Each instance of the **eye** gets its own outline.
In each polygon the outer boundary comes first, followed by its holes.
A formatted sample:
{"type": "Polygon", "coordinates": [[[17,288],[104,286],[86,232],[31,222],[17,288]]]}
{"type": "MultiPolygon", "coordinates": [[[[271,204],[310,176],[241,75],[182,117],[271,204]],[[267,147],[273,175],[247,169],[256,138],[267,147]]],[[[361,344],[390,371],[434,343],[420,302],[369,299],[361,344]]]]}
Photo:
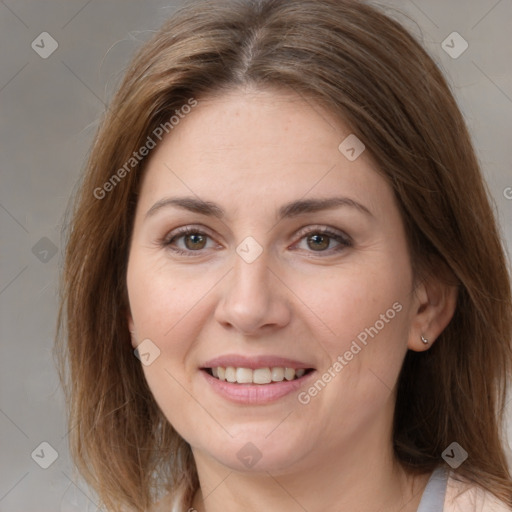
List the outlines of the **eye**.
{"type": "MultiPolygon", "coordinates": [[[[302,231],[297,234],[300,238],[299,242],[293,246],[293,250],[298,249],[310,252],[330,254],[339,252],[353,245],[349,236],[341,232],[338,232],[325,227],[311,227],[302,231]]],[[[170,233],[160,244],[166,248],[179,255],[192,256],[199,255],[206,249],[214,248],[215,244],[210,236],[203,230],[193,226],[186,226],[177,229],[170,233]]]]}
{"type": "Polygon", "coordinates": [[[204,249],[211,248],[211,245],[207,248],[208,242],[211,239],[209,235],[203,231],[192,226],[187,226],[182,228],[178,228],[167,236],[166,239],[162,241],[162,245],[176,253],[188,256],[195,252],[199,253],[204,249]]]}
{"type": "Polygon", "coordinates": [[[306,231],[299,232],[299,236],[302,235],[299,244],[296,246],[301,249],[319,253],[327,253],[338,252],[352,245],[350,237],[340,232],[336,232],[327,228],[310,228],[306,231]]]}

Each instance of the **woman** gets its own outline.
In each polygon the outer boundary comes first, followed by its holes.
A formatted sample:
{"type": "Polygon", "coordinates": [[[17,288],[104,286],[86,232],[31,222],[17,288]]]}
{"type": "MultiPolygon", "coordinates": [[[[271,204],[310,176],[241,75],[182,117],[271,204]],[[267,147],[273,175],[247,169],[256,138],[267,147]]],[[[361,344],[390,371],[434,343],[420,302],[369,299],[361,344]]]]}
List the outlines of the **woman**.
{"type": "Polygon", "coordinates": [[[78,467],[109,510],[228,511],[242,510],[335,511],[511,510],[512,483],[500,437],[512,328],[510,280],[501,242],[468,132],[445,80],[429,56],[401,26],[376,9],[355,0],[242,0],[192,4],[167,22],[136,56],[97,135],[74,212],[63,281],[60,338],[69,370],[63,377],[70,405],[71,445],[78,467]]]}

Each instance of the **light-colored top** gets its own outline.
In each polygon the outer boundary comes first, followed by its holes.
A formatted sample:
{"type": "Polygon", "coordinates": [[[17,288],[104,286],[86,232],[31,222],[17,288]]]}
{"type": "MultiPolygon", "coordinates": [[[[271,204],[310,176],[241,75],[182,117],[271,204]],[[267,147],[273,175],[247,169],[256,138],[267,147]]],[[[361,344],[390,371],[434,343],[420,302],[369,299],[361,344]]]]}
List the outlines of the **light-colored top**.
{"type": "Polygon", "coordinates": [[[417,512],[443,512],[448,481],[448,475],[444,468],[439,467],[434,470],[429,479],[423,493],[417,512]]]}
{"type": "Polygon", "coordinates": [[[512,512],[512,507],[501,501],[489,492],[484,490],[478,486],[462,483],[450,477],[447,486],[444,512],[512,512]]]}
{"type": "Polygon", "coordinates": [[[458,481],[452,472],[448,473],[444,468],[437,468],[432,474],[423,493],[417,512],[508,512],[512,511],[512,507],[507,506],[505,503],[499,500],[492,494],[475,485],[458,481]]]}

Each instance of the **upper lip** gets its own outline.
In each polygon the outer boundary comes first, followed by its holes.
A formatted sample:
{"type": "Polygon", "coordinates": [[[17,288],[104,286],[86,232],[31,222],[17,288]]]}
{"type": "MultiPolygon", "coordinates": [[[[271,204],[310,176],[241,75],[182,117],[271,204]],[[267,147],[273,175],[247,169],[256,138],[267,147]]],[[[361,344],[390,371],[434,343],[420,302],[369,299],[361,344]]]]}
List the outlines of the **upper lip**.
{"type": "Polygon", "coordinates": [[[314,368],[312,364],[290,359],[285,357],[270,355],[263,355],[250,357],[236,354],[228,354],[211,359],[202,364],[200,368],[212,368],[221,367],[225,368],[230,367],[254,369],[270,367],[281,367],[299,369],[312,369],[314,368]]]}

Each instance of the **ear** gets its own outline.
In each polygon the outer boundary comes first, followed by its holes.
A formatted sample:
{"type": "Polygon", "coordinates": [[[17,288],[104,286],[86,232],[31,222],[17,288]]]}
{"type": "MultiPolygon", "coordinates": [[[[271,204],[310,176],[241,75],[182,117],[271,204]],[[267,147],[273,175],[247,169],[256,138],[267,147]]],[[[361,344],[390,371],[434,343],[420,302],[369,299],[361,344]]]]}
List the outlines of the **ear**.
{"type": "Polygon", "coordinates": [[[458,293],[458,289],[457,285],[451,284],[434,276],[430,276],[427,280],[423,281],[416,286],[414,293],[415,297],[414,304],[415,312],[411,324],[407,347],[414,351],[424,351],[429,349],[451,320],[454,314],[457,302],[458,293]],[[424,344],[422,337],[429,342],[424,344]]]}

